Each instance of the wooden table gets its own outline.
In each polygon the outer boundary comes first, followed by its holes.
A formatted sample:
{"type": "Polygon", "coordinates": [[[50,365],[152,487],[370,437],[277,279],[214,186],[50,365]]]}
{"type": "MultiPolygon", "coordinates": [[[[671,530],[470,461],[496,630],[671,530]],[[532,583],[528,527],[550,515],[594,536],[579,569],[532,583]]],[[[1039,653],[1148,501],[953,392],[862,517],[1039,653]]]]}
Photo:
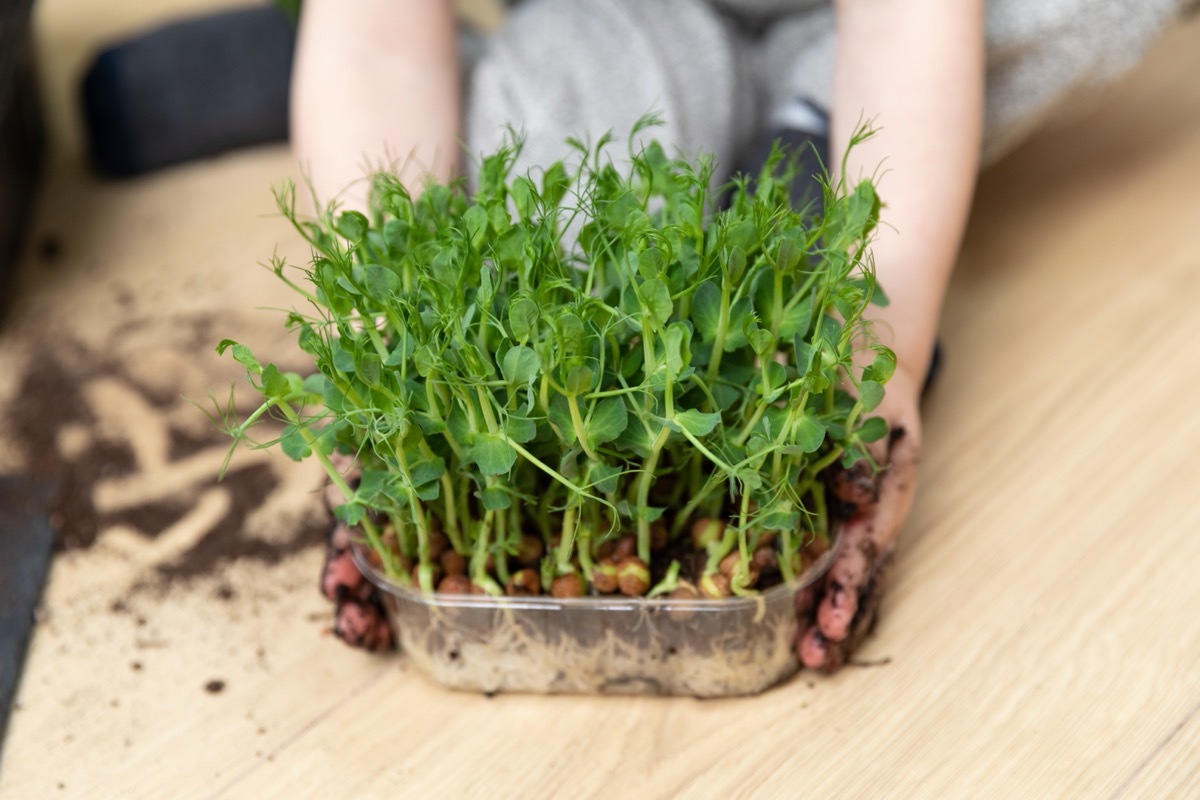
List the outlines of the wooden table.
{"type": "MultiPolygon", "coordinates": [[[[945,371],[927,401],[922,490],[908,525],[880,626],[860,657],[880,665],[847,668],[831,679],[805,674],[758,698],[732,700],[509,696],[455,694],[428,685],[399,658],[350,651],[326,635],[329,613],[314,589],[319,560],[314,471],[243,452],[233,465],[268,489],[256,498],[210,479],[223,453],[188,398],[223,391],[238,374],[210,351],[226,335],[266,348],[283,341],[277,314],[255,308],[285,303],[285,294],[255,262],[300,249],[271,211],[268,187],[291,169],[283,147],[244,152],[123,184],[102,184],[62,159],[54,169],[13,311],[0,338],[0,403],[13,404],[39,361],[78,379],[63,395],[81,402],[47,441],[67,463],[95,478],[90,506],[102,523],[95,544],[59,554],[53,569],[0,765],[3,797],[667,797],[1200,798],[1200,481],[1198,477],[1200,361],[1200,23],[1174,33],[1131,79],[1081,117],[1042,135],[985,176],[944,317],[945,371]],[[109,475],[88,459],[114,440],[130,443],[109,475]],[[229,545],[228,557],[204,548],[217,540],[229,545]]],[[[20,441],[7,415],[0,468],[20,468],[20,441]]]]}

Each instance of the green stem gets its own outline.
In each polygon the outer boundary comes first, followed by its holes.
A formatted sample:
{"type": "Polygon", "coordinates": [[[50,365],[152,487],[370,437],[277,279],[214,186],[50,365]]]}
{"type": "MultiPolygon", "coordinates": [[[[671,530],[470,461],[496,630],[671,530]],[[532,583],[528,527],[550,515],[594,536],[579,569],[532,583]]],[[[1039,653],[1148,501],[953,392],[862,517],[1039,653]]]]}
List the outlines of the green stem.
{"type": "Polygon", "coordinates": [[[835,445],[830,452],[820,459],[809,466],[807,471],[812,475],[816,475],[839,459],[845,451],[840,445],[835,445]]]}
{"type": "MultiPolygon", "coordinates": [[[[496,534],[496,545],[493,549],[495,567],[498,579],[507,586],[510,576],[508,561],[509,545],[509,531],[507,515],[502,512],[496,512],[493,523],[496,534]]],[[[488,481],[489,486],[494,485],[494,480],[489,476],[488,481]]]]}
{"type": "Polygon", "coordinates": [[[693,516],[698,508],[709,499],[714,489],[723,483],[720,474],[715,472],[710,474],[704,483],[700,491],[695,492],[680,513],[676,514],[671,530],[672,538],[679,534],[683,527],[693,516]]]}
{"type": "Polygon", "coordinates": [[[590,583],[594,568],[591,553],[593,531],[598,530],[599,524],[599,508],[593,503],[591,506],[593,517],[589,524],[585,523],[580,526],[577,536],[579,541],[576,549],[582,573],[590,583]]]}
{"type": "Polygon", "coordinates": [[[730,303],[728,281],[722,280],[721,285],[721,301],[717,327],[707,372],[707,378],[711,382],[718,376],[720,364],[723,356],[725,340],[729,323],[730,303]]]}
{"type": "MultiPolygon", "coordinates": [[[[475,541],[475,549],[471,559],[470,567],[474,582],[490,591],[495,587],[495,583],[487,571],[487,558],[495,512],[488,510],[485,514],[477,537],[475,541]]],[[[492,591],[493,595],[498,592],[492,591]]]]}
{"type": "MultiPolygon", "coordinates": [[[[331,481],[348,502],[355,495],[339,472],[318,444],[317,439],[300,419],[298,414],[288,402],[276,400],[272,402],[298,430],[331,481]]],[[[386,574],[392,577],[397,577],[399,573],[389,548],[384,547],[379,530],[368,515],[364,515],[359,524],[367,538],[371,548],[380,554],[386,574]]]]}
{"type": "Polygon", "coordinates": [[[716,571],[722,559],[731,552],[737,540],[737,535],[732,526],[727,525],[721,539],[710,543],[708,547],[708,557],[706,561],[705,574],[710,574],[716,571]]]}
{"type": "Polygon", "coordinates": [[[741,503],[739,511],[739,523],[737,527],[737,544],[739,556],[739,562],[738,567],[731,579],[731,591],[738,596],[749,596],[755,594],[743,582],[745,577],[749,575],[749,566],[750,552],[748,540],[749,516],[749,493],[743,489],[741,503]]]}
{"type": "Polygon", "coordinates": [[[646,597],[655,597],[670,593],[678,586],[679,574],[681,567],[680,562],[673,560],[668,568],[667,572],[661,581],[647,593],[646,597]]]}
{"type": "MultiPolygon", "coordinates": [[[[418,556],[419,560],[418,573],[421,589],[428,593],[432,593],[434,589],[433,582],[433,570],[429,547],[430,535],[426,516],[413,490],[409,489],[406,493],[411,515],[417,529],[418,543],[418,556]]],[[[399,446],[396,450],[397,461],[406,479],[411,485],[411,474],[403,448],[399,446]]]]}
{"type": "Polygon", "coordinates": [[[751,417],[739,434],[735,437],[734,441],[739,447],[744,445],[754,427],[761,418],[767,407],[767,403],[759,403],[751,417]]]}
{"type": "Polygon", "coordinates": [[[581,489],[547,465],[519,444],[501,433],[501,438],[529,462],[553,479],[566,487],[573,493],[582,498],[587,498],[601,503],[601,499],[581,489]]]}
{"type": "Polygon", "coordinates": [[[795,578],[795,572],[793,566],[792,559],[794,555],[798,550],[793,542],[794,535],[792,531],[787,529],[780,530],[780,542],[779,565],[784,584],[791,584],[795,578]]]}
{"type": "Polygon", "coordinates": [[[700,451],[711,462],[732,477],[735,469],[718,456],[713,453],[697,438],[681,425],[680,431],[684,437],[688,439],[696,449],[700,451]]]}
{"type": "Polygon", "coordinates": [[[776,265],[774,271],[774,293],[771,324],[769,330],[777,340],[783,316],[783,303],[782,299],[783,289],[783,275],[776,265]]]}
{"type": "Polygon", "coordinates": [[[446,533],[451,542],[452,549],[461,555],[467,555],[467,548],[463,540],[458,518],[457,507],[454,496],[454,486],[448,474],[443,473],[440,479],[441,491],[443,496],[444,512],[446,516],[445,523],[446,533]]]}
{"type": "Polygon", "coordinates": [[[556,552],[556,564],[557,574],[565,574],[571,570],[571,555],[574,548],[576,529],[578,525],[577,517],[580,504],[576,501],[572,501],[565,510],[563,518],[560,542],[556,552]]]}
{"type": "Polygon", "coordinates": [[[483,387],[478,387],[477,392],[480,408],[489,432],[494,434],[499,433],[499,427],[491,407],[490,396],[483,387]]]}
{"type": "Polygon", "coordinates": [[[825,487],[818,482],[814,482],[811,489],[816,519],[816,523],[814,527],[816,533],[824,537],[828,540],[829,536],[829,527],[828,512],[825,494],[825,487]]]}
{"type": "Polygon", "coordinates": [[[646,518],[650,488],[654,478],[654,474],[661,451],[671,431],[664,425],[652,445],[649,456],[643,466],[639,479],[637,489],[638,530],[637,535],[638,555],[645,563],[650,564],[650,523],[646,518]]]}
{"type": "Polygon", "coordinates": [[[567,393],[566,397],[572,422],[577,440],[584,452],[591,461],[600,461],[599,456],[589,446],[587,440],[587,432],[578,404],[576,395],[567,393]]]}

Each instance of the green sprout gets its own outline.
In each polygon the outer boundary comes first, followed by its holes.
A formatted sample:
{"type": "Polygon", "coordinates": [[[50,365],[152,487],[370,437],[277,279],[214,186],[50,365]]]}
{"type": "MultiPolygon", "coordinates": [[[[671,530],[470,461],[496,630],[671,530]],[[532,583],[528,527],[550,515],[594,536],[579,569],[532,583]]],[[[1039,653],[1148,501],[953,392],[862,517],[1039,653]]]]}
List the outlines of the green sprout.
{"type": "Polygon", "coordinates": [[[634,535],[637,559],[656,577],[651,596],[670,591],[680,579],[680,555],[692,547],[692,527],[720,521],[701,546],[701,586],[725,564],[730,592],[754,593],[751,557],[768,542],[777,552],[782,581],[794,578],[798,552],[815,537],[828,539],[834,521],[824,495],[828,473],[868,458],[867,445],[888,433],[883,419],[872,416],[895,365],[894,355],[874,339],[863,312],[882,302],[868,248],[881,205],[870,180],[851,187],[825,178],[820,213],[790,206],[793,167],[778,149],[758,176],[737,176],[723,190],[726,202],[716,209],[712,159],[672,157],[655,141],[633,152],[623,170],[609,158],[610,136],[591,146],[572,140],[574,156],[520,176],[512,174],[522,141],[512,135],[501,150],[483,159],[473,195],[462,182],[428,186],[415,198],[393,174],[374,175],[370,215],[328,207],[312,220],[297,215],[293,184],[276,192],[279,209],[313,248],[310,265],[298,269],[276,259],[271,268],[302,300],[286,319],[314,368],[308,377],[283,371],[229,339],[217,346],[243,365],[263,404],[230,432],[239,440],[264,416],[280,420],[284,432],[271,442],[293,459],[316,458],[345,498],[335,515],[360,532],[389,577],[404,584],[414,578],[426,593],[435,590],[431,541],[441,536],[467,561],[470,580],[488,593],[500,593],[524,537],[537,536],[544,543],[539,575],[545,591],[558,576],[577,575],[593,590],[614,574],[602,555],[621,536],[634,535]],[[330,458],[335,452],[354,457],[361,478],[348,484],[330,458]]]}

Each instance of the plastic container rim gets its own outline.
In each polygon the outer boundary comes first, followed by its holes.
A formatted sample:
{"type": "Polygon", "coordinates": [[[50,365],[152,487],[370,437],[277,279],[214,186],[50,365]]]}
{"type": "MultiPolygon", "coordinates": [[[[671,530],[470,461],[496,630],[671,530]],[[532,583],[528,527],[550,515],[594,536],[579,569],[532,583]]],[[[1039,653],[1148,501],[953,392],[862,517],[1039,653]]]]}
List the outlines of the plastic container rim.
{"type": "Polygon", "coordinates": [[[542,595],[520,596],[502,596],[435,593],[431,595],[396,583],[374,567],[364,554],[365,546],[355,541],[350,548],[353,560],[363,575],[382,590],[410,601],[443,607],[480,609],[497,608],[550,611],[574,609],[624,611],[668,609],[723,610],[731,612],[750,609],[774,600],[780,595],[793,594],[810,586],[826,573],[842,545],[842,533],[839,526],[835,531],[830,547],[799,575],[790,582],[780,584],[753,596],[745,597],[737,596],[721,599],[684,599],[661,596],[652,598],[617,595],[592,596],[575,598],[558,598],[542,595]]]}

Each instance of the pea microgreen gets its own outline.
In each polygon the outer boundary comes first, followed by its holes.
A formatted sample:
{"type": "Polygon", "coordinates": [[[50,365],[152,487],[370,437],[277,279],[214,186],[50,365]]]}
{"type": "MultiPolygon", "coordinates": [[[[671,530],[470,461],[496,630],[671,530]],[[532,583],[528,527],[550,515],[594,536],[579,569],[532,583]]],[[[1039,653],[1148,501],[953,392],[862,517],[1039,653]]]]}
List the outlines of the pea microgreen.
{"type": "MultiPolygon", "coordinates": [[[[791,207],[792,166],[777,149],[759,175],[734,177],[716,209],[712,159],[671,156],[657,141],[631,151],[625,169],[610,157],[611,136],[590,146],[573,140],[571,156],[528,174],[513,175],[522,140],[515,135],[480,164],[478,186],[430,184],[414,197],[394,175],[374,175],[369,215],[327,207],[311,220],[297,214],[293,184],[277,191],[278,208],[313,248],[311,263],[299,269],[276,259],[271,268],[302,300],[286,320],[314,367],[308,377],[283,371],[228,339],[217,347],[242,363],[263,404],[230,432],[239,440],[266,415],[284,425],[275,443],[292,459],[317,458],[345,497],[335,514],[360,530],[391,578],[407,583],[411,562],[422,590],[435,588],[430,539],[442,533],[468,562],[473,583],[495,594],[524,535],[537,534],[545,544],[540,575],[545,590],[557,576],[576,573],[592,586],[598,556],[618,535],[635,533],[637,557],[647,566],[661,549],[661,531],[677,545],[698,520],[721,520],[725,526],[703,543],[703,574],[712,574],[731,552],[739,554],[731,591],[751,593],[749,558],[762,542],[774,542],[783,579],[793,578],[805,542],[830,535],[825,475],[868,457],[866,444],[887,434],[883,419],[869,416],[881,399],[896,358],[873,338],[863,314],[871,302],[882,302],[868,248],[881,205],[870,180],[851,186],[825,178],[819,212],[791,207]],[[333,465],[333,452],[354,456],[362,478],[350,486],[333,465]]],[[[652,596],[670,590],[681,572],[677,562],[658,565],[652,596]]]]}

